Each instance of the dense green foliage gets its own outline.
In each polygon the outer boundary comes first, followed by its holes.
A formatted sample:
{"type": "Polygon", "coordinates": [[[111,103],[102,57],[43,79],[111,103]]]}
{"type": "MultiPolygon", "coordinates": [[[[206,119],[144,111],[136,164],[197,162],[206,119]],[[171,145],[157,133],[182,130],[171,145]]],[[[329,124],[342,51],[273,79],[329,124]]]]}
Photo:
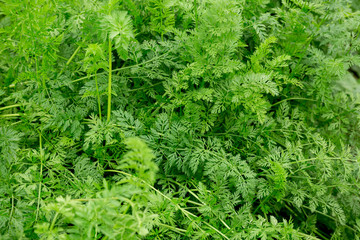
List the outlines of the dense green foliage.
{"type": "Polygon", "coordinates": [[[359,0],[69,0],[0,0],[0,239],[299,239],[360,239],[360,87],[353,76],[360,61],[360,13],[359,0]]]}

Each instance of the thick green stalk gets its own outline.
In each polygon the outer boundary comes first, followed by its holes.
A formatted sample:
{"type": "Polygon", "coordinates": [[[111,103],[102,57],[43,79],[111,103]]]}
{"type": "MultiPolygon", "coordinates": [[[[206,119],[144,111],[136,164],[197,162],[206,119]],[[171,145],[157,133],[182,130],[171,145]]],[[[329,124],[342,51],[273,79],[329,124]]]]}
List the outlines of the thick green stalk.
{"type": "Polygon", "coordinates": [[[11,117],[9,118],[14,117],[20,117],[20,114],[2,114],[4,115],[0,115],[0,118],[6,118],[11,117]]]}
{"type": "Polygon", "coordinates": [[[98,105],[99,115],[100,121],[102,118],[102,114],[101,107],[100,96],[99,91],[97,78],[97,74],[95,74],[95,79],[96,89],[98,101],[98,105]]]}
{"type": "Polygon", "coordinates": [[[0,108],[0,111],[13,108],[19,107],[22,105],[18,104],[13,104],[15,105],[11,105],[0,108]]]}
{"type": "Polygon", "coordinates": [[[108,88],[108,104],[107,115],[107,119],[108,123],[110,121],[111,113],[111,94],[112,76],[112,57],[111,52],[112,48],[111,44],[111,40],[109,37],[109,44],[108,48],[109,54],[109,71],[108,88]]]}

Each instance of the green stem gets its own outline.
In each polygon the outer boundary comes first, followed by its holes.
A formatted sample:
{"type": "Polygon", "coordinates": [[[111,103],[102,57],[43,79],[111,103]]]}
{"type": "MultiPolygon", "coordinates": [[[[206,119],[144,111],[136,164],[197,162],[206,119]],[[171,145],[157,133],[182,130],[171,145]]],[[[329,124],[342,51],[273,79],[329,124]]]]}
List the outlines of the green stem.
{"type": "Polygon", "coordinates": [[[72,55],[68,60],[66,63],[66,65],[69,65],[72,61],[73,59],[76,55],[80,49],[81,47],[81,45],[78,46],[78,47],[72,55]]]}
{"type": "MultiPolygon", "coordinates": [[[[50,98],[49,92],[48,91],[46,87],[45,79],[42,73],[41,76],[40,74],[43,89],[45,89],[46,90],[49,97],[50,98]]],[[[44,56],[42,60],[42,65],[40,66],[44,66],[44,56]]]]}
{"type": "Polygon", "coordinates": [[[38,63],[36,55],[35,58],[35,66],[36,80],[38,83],[38,92],[40,96],[40,87],[38,73],[38,63]]]}
{"type": "Polygon", "coordinates": [[[167,228],[178,233],[182,234],[187,232],[186,230],[175,227],[168,225],[160,223],[156,224],[159,226],[161,226],[167,228]]]}
{"type": "MultiPolygon", "coordinates": [[[[360,27],[357,32],[357,34],[354,40],[352,41],[355,42],[357,40],[360,34],[360,27]]],[[[349,48],[349,49],[346,55],[349,55],[350,54],[352,49],[351,46],[351,44],[349,48]]]]}
{"type": "MultiPolygon", "coordinates": [[[[74,52],[69,59],[64,58],[60,56],[57,56],[65,60],[67,60],[66,64],[62,69],[59,74],[60,75],[64,72],[65,68],[66,67],[70,64],[76,55],[79,51],[81,49],[82,45],[79,45],[75,51],[74,52]]],[[[82,43],[84,43],[86,39],[87,38],[85,38],[82,43]]]]}
{"type": "Polygon", "coordinates": [[[194,0],[194,5],[195,19],[195,28],[197,28],[198,24],[198,20],[197,5],[197,0],[194,0]]]}
{"type": "Polygon", "coordinates": [[[2,118],[11,117],[18,117],[21,115],[19,114],[2,114],[4,115],[0,115],[0,119],[2,116],[2,118]]]}
{"type": "Polygon", "coordinates": [[[325,240],[329,240],[330,239],[326,237],[321,233],[317,230],[315,228],[314,233],[315,233],[323,239],[325,240]]]}
{"type": "Polygon", "coordinates": [[[14,196],[12,193],[11,202],[11,209],[10,213],[9,222],[11,225],[12,216],[13,218],[14,208],[14,196]]]}
{"type": "MultiPolygon", "coordinates": [[[[316,32],[313,32],[308,38],[304,45],[306,45],[305,50],[301,56],[300,57],[297,63],[296,64],[294,69],[300,64],[302,60],[305,56],[311,44],[311,42],[320,29],[320,28],[327,18],[328,15],[326,14],[324,17],[323,16],[321,21],[318,26],[317,24],[317,28],[316,32]]],[[[292,72],[291,77],[293,77],[293,73],[292,72]]]]}
{"type": "Polygon", "coordinates": [[[272,196],[273,192],[262,201],[261,202],[258,207],[257,207],[253,213],[255,215],[260,208],[266,203],[269,201],[272,196]]]}
{"type": "MultiPolygon", "coordinates": [[[[202,206],[206,206],[207,204],[200,199],[193,191],[186,186],[185,186],[170,178],[167,180],[170,181],[176,184],[177,184],[183,188],[184,188],[194,197],[200,202],[202,203],[200,204],[199,204],[195,202],[198,205],[202,206]]],[[[231,229],[219,216],[218,218],[227,229],[231,229]]],[[[198,190],[195,184],[193,184],[196,189],[197,190],[198,190]]],[[[217,215],[215,214],[214,214],[215,216],[217,215]]],[[[188,202],[190,202],[189,200],[188,202]]]]}
{"type": "MultiPolygon", "coordinates": [[[[123,175],[135,178],[142,182],[150,188],[166,199],[171,203],[179,210],[191,221],[194,219],[198,218],[196,215],[188,211],[183,208],[178,204],[172,201],[172,199],[167,196],[148,183],[142,179],[128,173],[122,171],[116,170],[105,170],[105,172],[111,172],[123,174],[123,175]]],[[[207,222],[203,222],[203,224],[204,224],[211,228],[215,231],[225,239],[229,240],[229,238],[217,229],[208,223],[207,222]]],[[[204,232],[204,231],[199,225],[194,222],[195,226],[201,231],[204,232]]]]}
{"type": "MultiPolygon", "coordinates": [[[[117,68],[110,71],[112,72],[118,72],[122,71],[136,67],[138,67],[145,64],[152,62],[163,57],[167,56],[170,53],[166,53],[159,56],[153,58],[147,61],[145,61],[141,63],[133,65],[120,68],[117,68]]],[[[86,79],[90,77],[92,77],[95,75],[92,75],[88,76],[82,77],[72,81],[72,83],[78,82],[86,79]]],[[[103,73],[98,73],[98,75],[107,73],[105,72],[101,72],[103,73]]]]}
{"type": "Polygon", "coordinates": [[[40,132],[39,136],[40,148],[40,176],[39,187],[38,194],[37,205],[36,216],[36,220],[35,220],[37,223],[38,219],[40,206],[41,192],[42,185],[41,183],[42,179],[43,165],[43,157],[42,140],[42,136],[40,132]]]}
{"type": "Polygon", "coordinates": [[[15,105],[11,105],[0,108],[0,111],[13,108],[22,106],[19,104],[13,104],[15,105]]]}
{"type": "Polygon", "coordinates": [[[59,214],[59,212],[56,212],[56,213],[52,221],[50,226],[49,231],[50,233],[52,231],[55,225],[57,218],[59,214]]]}
{"type": "MultiPolygon", "coordinates": [[[[326,160],[338,160],[342,161],[341,160],[345,161],[356,162],[356,160],[352,159],[343,158],[335,157],[327,157],[323,159],[326,160]]],[[[307,159],[304,159],[296,161],[286,163],[289,164],[296,164],[304,162],[312,161],[321,159],[319,158],[311,158],[307,159]]]]}
{"type": "Polygon", "coordinates": [[[95,79],[96,89],[98,101],[99,117],[101,121],[102,118],[101,104],[100,99],[99,89],[98,86],[97,75],[95,73],[95,79]]]}
{"type": "Polygon", "coordinates": [[[111,114],[111,94],[112,76],[112,51],[111,53],[112,48],[111,44],[111,40],[109,37],[109,43],[108,47],[109,55],[109,71],[108,88],[108,101],[107,122],[111,121],[110,120],[111,114]]]}
{"type": "Polygon", "coordinates": [[[282,103],[283,102],[293,100],[303,100],[316,102],[316,100],[307,98],[295,97],[293,98],[284,99],[280,101],[273,104],[272,106],[275,106],[282,103]]]}
{"type": "MultiPolygon", "coordinates": [[[[311,211],[311,212],[315,212],[323,216],[333,220],[333,221],[337,222],[337,219],[336,218],[322,212],[317,210],[314,210],[309,207],[305,205],[300,206],[303,208],[305,208],[311,211]]],[[[343,226],[349,229],[350,231],[351,229],[354,233],[358,233],[359,231],[351,227],[346,224],[340,224],[343,226]]],[[[284,198],[282,200],[289,203],[293,205],[295,205],[292,201],[284,198]]]]}
{"type": "Polygon", "coordinates": [[[320,239],[310,235],[300,232],[298,232],[298,236],[299,235],[306,238],[307,239],[320,240],[320,239]]]}

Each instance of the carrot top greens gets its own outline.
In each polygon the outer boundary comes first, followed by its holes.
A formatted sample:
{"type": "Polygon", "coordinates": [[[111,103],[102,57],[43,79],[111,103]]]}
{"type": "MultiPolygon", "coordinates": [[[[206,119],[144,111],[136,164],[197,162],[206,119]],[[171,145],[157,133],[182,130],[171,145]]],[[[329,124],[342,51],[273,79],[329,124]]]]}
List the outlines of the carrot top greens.
{"type": "Polygon", "coordinates": [[[242,239],[246,240],[269,239],[359,239],[360,235],[360,87],[358,83],[360,60],[360,2],[356,0],[90,0],[0,0],[0,239],[205,239],[242,239]]]}

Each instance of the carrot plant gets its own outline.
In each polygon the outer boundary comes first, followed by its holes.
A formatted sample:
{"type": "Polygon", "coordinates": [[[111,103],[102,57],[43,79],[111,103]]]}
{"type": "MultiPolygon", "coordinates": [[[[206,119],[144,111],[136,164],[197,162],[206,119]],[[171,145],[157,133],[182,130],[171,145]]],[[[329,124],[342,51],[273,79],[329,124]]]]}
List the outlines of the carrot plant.
{"type": "Polygon", "coordinates": [[[360,239],[360,167],[359,163],[360,135],[359,77],[360,23],[359,0],[87,0],[0,0],[0,183],[0,239],[280,239],[360,239]]]}

